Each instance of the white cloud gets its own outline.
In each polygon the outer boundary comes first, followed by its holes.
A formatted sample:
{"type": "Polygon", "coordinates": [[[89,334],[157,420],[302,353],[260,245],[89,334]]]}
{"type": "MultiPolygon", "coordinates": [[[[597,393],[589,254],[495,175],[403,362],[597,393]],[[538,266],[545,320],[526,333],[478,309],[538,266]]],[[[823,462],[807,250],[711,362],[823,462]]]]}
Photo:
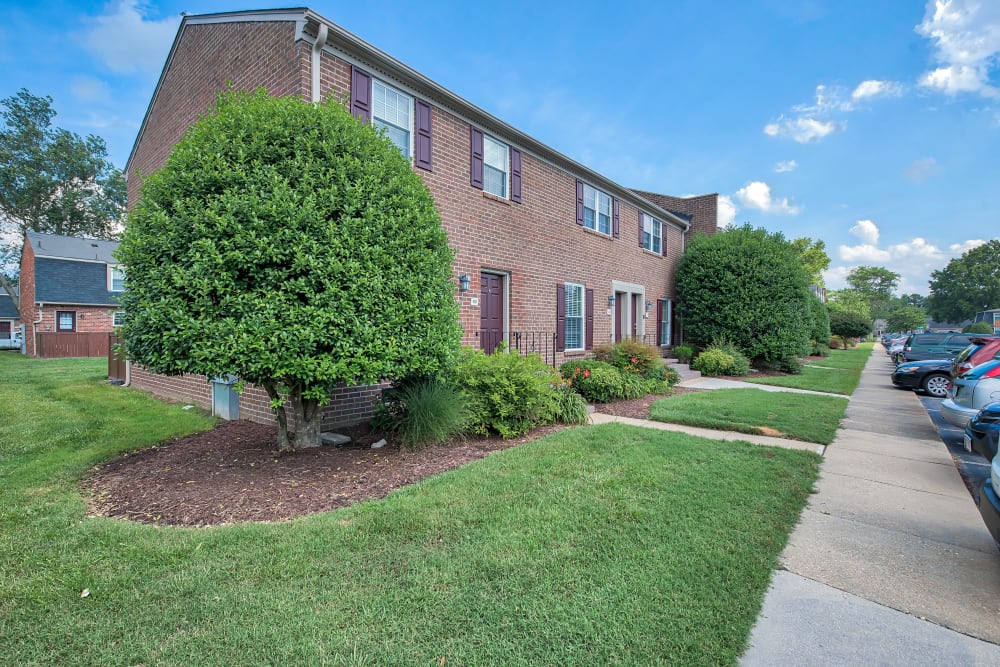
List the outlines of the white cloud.
{"type": "Polygon", "coordinates": [[[808,143],[818,141],[836,132],[846,129],[847,121],[840,119],[843,115],[858,110],[858,103],[864,100],[901,94],[903,89],[900,83],[878,80],[865,80],[856,86],[849,96],[846,89],[837,86],[816,85],[813,102],[792,106],[792,117],[780,116],[777,121],[768,124],[763,128],[766,135],[774,137],[788,137],[800,143],[808,143]]]}
{"type": "Polygon", "coordinates": [[[794,171],[798,166],[797,162],[794,160],[790,160],[786,161],[781,161],[776,164],[774,170],[777,173],[781,173],[794,171]]]}
{"type": "Polygon", "coordinates": [[[838,254],[840,260],[845,262],[866,264],[875,263],[881,264],[887,262],[893,258],[888,251],[880,249],[871,244],[863,244],[855,246],[839,245],[838,254]]]}
{"type": "Polygon", "coordinates": [[[921,182],[930,176],[939,172],[940,170],[935,159],[931,157],[926,157],[915,161],[906,168],[903,173],[907,179],[917,182],[921,182]]]}
{"type": "Polygon", "coordinates": [[[860,220],[848,231],[853,235],[861,239],[863,243],[871,245],[877,245],[880,235],[879,227],[872,220],[860,220]]]}
{"type": "Polygon", "coordinates": [[[83,36],[84,46],[114,72],[123,73],[141,72],[155,74],[161,70],[181,19],[173,16],[158,20],[147,19],[145,7],[137,0],[120,0],[107,6],[106,13],[90,20],[90,27],[83,36]]]}
{"type": "Polygon", "coordinates": [[[952,95],[966,92],[992,98],[1000,98],[1000,90],[989,83],[990,72],[997,64],[1000,53],[1000,4],[992,0],[928,0],[924,20],[914,30],[934,43],[935,56],[940,66],[921,77],[919,82],[923,86],[952,95]]]}
{"type": "Polygon", "coordinates": [[[760,181],[754,181],[739,190],[734,194],[743,206],[760,210],[769,213],[795,215],[800,212],[800,207],[792,204],[788,198],[776,199],[772,197],[771,188],[767,183],[760,181]]]}
{"type": "Polygon", "coordinates": [[[71,84],[71,92],[77,100],[84,102],[94,102],[111,101],[111,96],[110,87],[105,81],[85,75],[81,75],[74,78],[71,84]]]}
{"type": "Polygon", "coordinates": [[[730,196],[723,195],[719,195],[717,205],[717,222],[719,227],[729,226],[735,223],[735,217],[738,210],[737,206],[733,202],[730,196]]]}
{"type": "Polygon", "coordinates": [[[860,83],[853,91],[851,97],[854,102],[869,98],[884,96],[899,96],[902,92],[902,86],[896,82],[877,80],[867,80],[860,83]]]}
{"type": "Polygon", "coordinates": [[[961,243],[949,244],[949,252],[952,257],[957,257],[973,249],[986,244],[986,240],[976,239],[972,240],[967,240],[961,243]]]}
{"type": "Polygon", "coordinates": [[[781,117],[777,122],[766,125],[764,129],[765,134],[774,137],[789,137],[799,143],[808,143],[820,140],[833,133],[843,126],[831,121],[823,121],[813,118],[802,118],[788,119],[781,117]]]}
{"type": "Polygon", "coordinates": [[[824,279],[829,289],[841,289],[847,286],[846,278],[850,271],[858,265],[875,265],[882,266],[900,275],[900,280],[897,293],[927,293],[930,273],[934,270],[942,268],[952,259],[975,247],[982,245],[985,241],[976,239],[953,243],[944,249],[921,237],[883,247],[879,247],[880,231],[876,223],[870,220],[860,220],[848,231],[862,242],[857,245],[839,245],[837,251],[837,258],[841,263],[824,272],[824,279]]]}

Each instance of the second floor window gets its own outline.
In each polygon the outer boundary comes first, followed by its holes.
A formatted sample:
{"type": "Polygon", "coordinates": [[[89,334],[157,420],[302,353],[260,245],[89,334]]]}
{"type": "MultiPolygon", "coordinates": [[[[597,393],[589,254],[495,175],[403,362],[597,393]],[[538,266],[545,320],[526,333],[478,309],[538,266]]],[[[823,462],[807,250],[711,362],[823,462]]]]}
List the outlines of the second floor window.
{"type": "Polygon", "coordinates": [[[125,285],[125,274],[122,269],[115,267],[111,267],[111,291],[116,292],[124,291],[125,285]]]}
{"type": "Polygon", "coordinates": [[[507,198],[509,153],[508,146],[484,134],[483,139],[484,156],[483,165],[483,190],[503,198],[507,198]]]}
{"type": "Polygon", "coordinates": [[[642,216],[643,223],[642,228],[642,247],[645,249],[657,254],[662,254],[662,223],[658,220],[647,214],[643,213],[642,216]]]}
{"type": "Polygon", "coordinates": [[[388,137],[402,152],[409,159],[411,155],[411,120],[412,98],[405,94],[377,80],[372,81],[372,121],[375,127],[383,129],[388,137]]]}
{"type": "Polygon", "coordinates": [[[584,204],[583,217],[583,226],[607,235],[611,235],[612,198],[607,194],[584,183],[583,188],[583,200],[584,204]]]}

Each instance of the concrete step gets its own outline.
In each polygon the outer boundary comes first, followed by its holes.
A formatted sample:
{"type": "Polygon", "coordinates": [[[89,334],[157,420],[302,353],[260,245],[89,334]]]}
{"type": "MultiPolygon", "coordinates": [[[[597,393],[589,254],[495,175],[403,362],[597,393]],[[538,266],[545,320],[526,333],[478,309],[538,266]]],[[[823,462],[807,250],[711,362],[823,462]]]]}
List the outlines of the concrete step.
{"type": "Polygon", "coordinates": [[[698,371],[690,369],[689,364],[681,364],[675,359],[665,359],[666,363],[675,370],[677,371],[680,376],[680,380],[683,381],[699,378],[703,375],[698,371]]]}

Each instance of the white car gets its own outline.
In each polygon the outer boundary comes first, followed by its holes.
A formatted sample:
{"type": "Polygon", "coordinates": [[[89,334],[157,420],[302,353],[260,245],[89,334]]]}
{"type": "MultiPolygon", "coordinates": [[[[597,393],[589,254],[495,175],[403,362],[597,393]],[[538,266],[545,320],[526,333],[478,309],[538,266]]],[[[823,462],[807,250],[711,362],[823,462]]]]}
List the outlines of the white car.
{"type": "Polygon", "coordinates": [[[1000,360],[992,360],[977,366],[955,379],[947,398],[941,402],[942,417],[949,423],[962,429],[986,404],[1000,401],[1000,360]]]}
{"type": "Polygon", "coordinates": [[[22,339],[20,331],[14,331],[10,338],[4,338],[0,339],[0,349],[20,350],[22,345],[22,339]]]}

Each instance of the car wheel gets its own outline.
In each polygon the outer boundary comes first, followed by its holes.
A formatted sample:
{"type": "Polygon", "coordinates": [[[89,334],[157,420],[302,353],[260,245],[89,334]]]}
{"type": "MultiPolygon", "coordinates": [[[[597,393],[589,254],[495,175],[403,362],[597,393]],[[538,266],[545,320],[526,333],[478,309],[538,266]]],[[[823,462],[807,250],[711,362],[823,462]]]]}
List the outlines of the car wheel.
{"type": "Polygon", "coordinates": [[[931,374],[924,379],[922,385],[922,389],[929,395],[940,398],[947,396],[947,389],[950,379],[948,375],[938,374],[931,374]]]}

